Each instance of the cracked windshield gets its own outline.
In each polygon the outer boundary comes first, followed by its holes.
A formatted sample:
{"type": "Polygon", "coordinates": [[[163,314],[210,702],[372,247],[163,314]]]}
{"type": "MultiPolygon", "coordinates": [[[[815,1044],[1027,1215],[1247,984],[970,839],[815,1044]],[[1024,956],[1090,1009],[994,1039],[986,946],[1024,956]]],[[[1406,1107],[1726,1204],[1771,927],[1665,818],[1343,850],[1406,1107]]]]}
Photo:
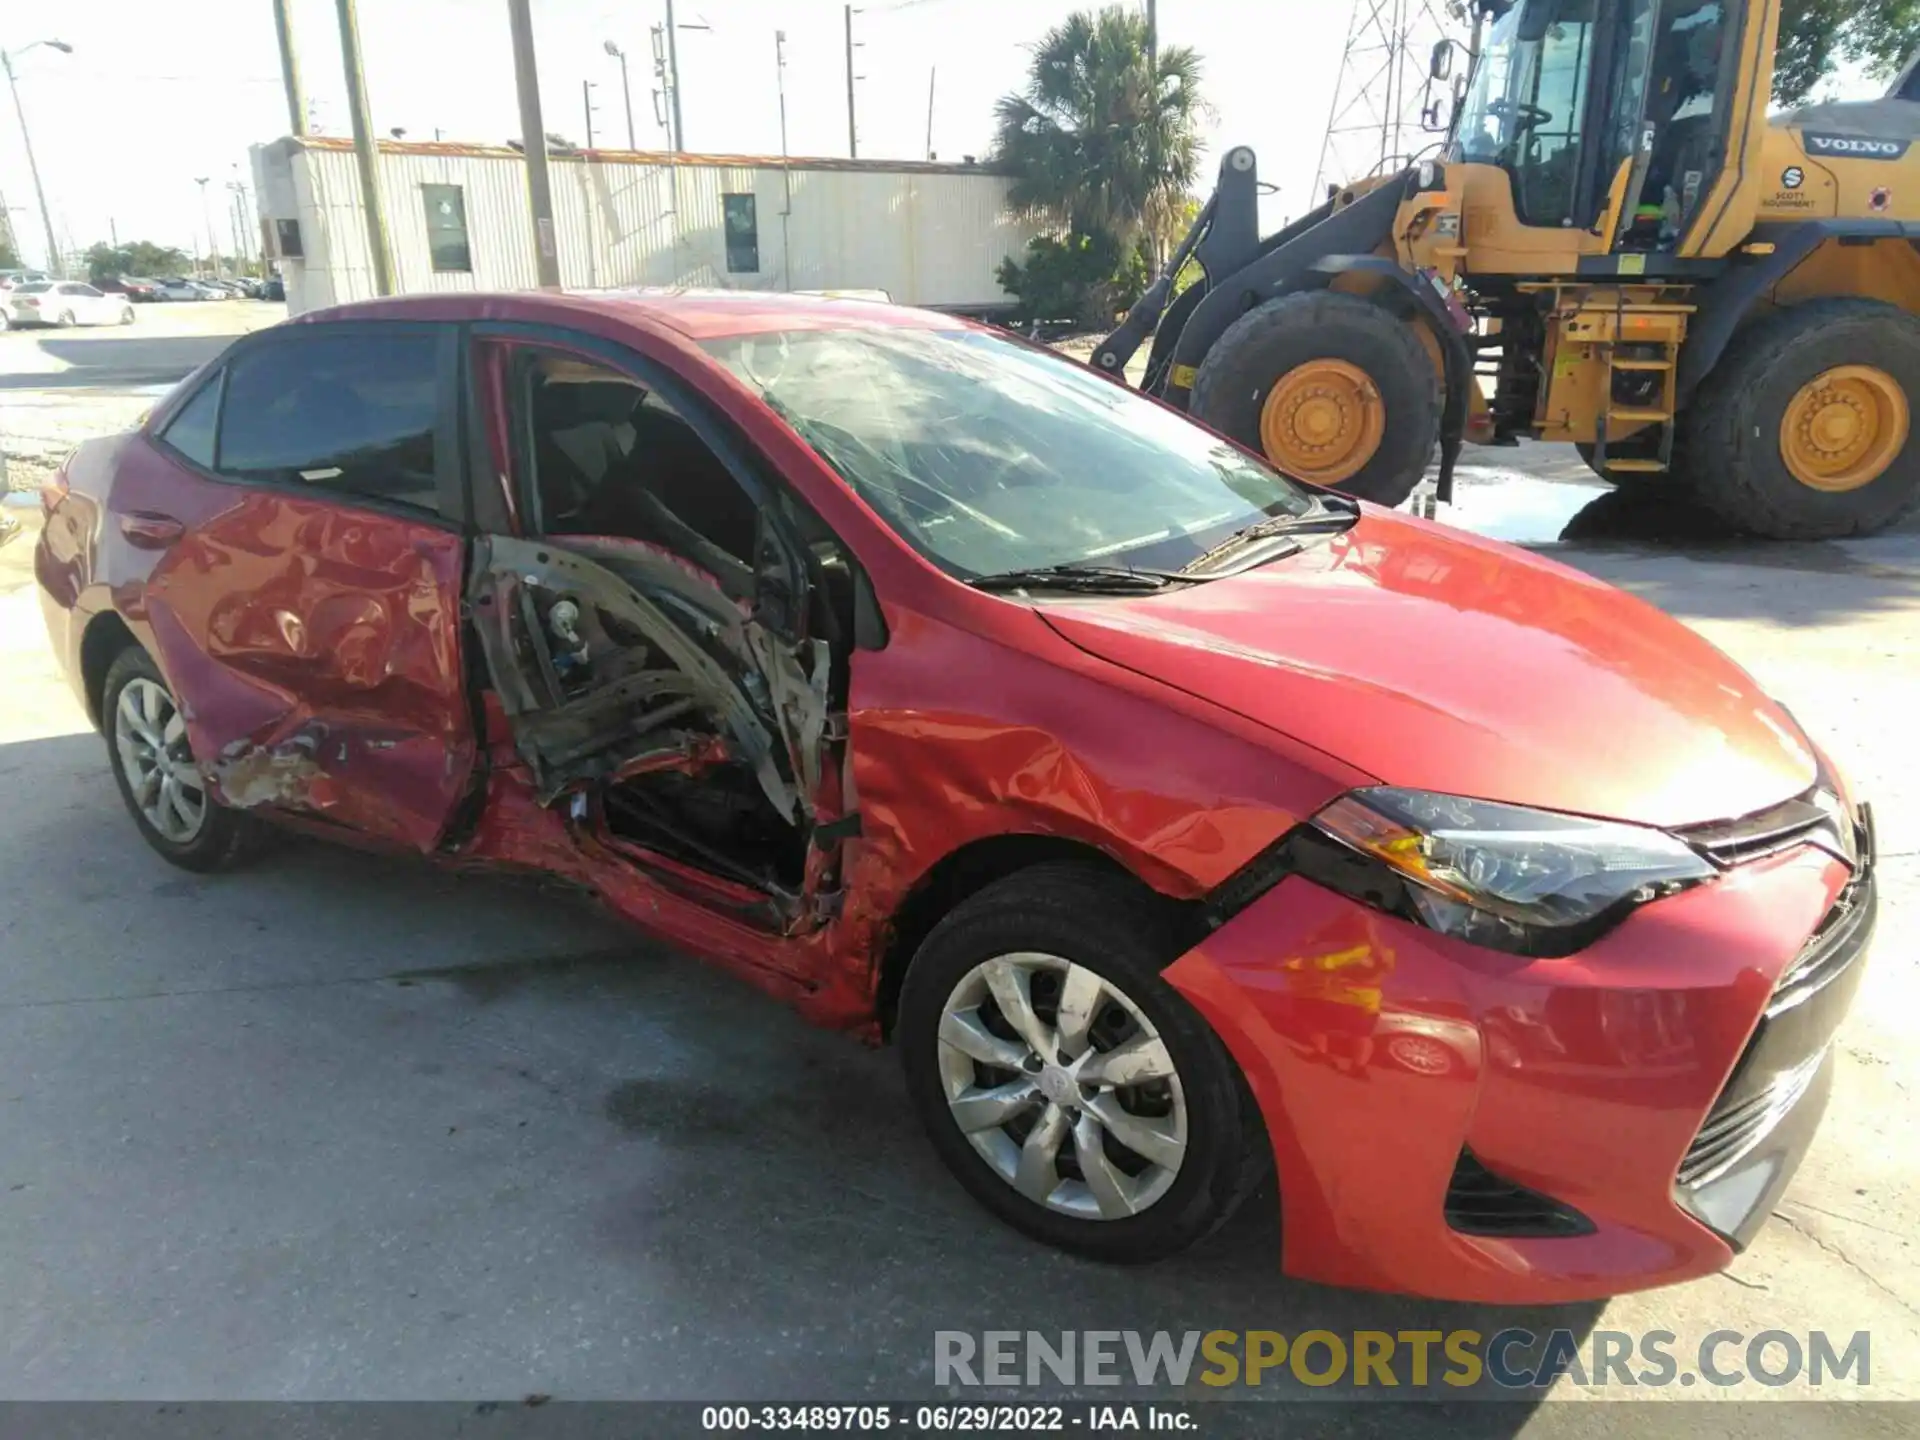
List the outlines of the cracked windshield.
{"type": "Polygon", "coordinates": [[[1260,518],[1304,514],[1314,507],[1309,491],[1159,406],[1092,373],[996,336],[961,331],[853,329],[746,335],[707,342],[708,350],[769,403],[906,540],[948,572],[967,578],[1033,568],[1090,563],[1177,570],[1260,518]]]}

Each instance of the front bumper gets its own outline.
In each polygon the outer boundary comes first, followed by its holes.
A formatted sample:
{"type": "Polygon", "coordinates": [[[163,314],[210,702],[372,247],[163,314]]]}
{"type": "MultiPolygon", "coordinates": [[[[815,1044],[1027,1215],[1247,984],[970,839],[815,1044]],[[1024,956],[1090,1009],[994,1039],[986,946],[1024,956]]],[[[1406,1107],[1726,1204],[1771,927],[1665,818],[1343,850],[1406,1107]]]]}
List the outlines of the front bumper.
{"type": "Polygon", "coordinates": [[[1296,876],[1283,881],[1167,969],[1166,976],[1213,1024],[1244,1070],[1272,1137],[1283,1205],[1283,1267],[1315,1281],[1485,1302],[1558,1304],[1687,1280],[1723,1268],[1763,1223],[1809,1143],[1829,1082],[1828,1044],[1859,979],[1873,896],[1819,988],[1782,1010],[1811,941],[1853,880],[1844,862],[1804,846],[1732,870],[1713,883],[1647,906],[1583,953],[1539,961],[1480,950],[1375,911],[1296,876]],[[1462,1175],[1496,1198],[1501,1186],[1572,1214],[1559,1227],[1460,1227],[1462,1175]]]}

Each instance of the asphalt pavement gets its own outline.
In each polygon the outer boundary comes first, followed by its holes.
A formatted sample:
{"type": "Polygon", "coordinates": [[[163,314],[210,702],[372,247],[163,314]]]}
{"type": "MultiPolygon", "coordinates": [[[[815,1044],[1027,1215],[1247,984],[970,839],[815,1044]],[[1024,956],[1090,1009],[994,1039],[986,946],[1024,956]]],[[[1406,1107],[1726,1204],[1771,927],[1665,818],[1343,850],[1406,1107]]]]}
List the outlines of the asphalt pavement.
{"type": "MultiPolygon", "coordinates": [[[[1533,448],[1476,457],[1454,517],[1532,542],[1669,610],[1733,653],[1823,739],[1878,809],[1883,852],[1881,929],[1864,991],[1841,1037],[1837,1095],[1823,1131],[1776,1219],[1727,1275],[1602,1305],[1510,1312],[1327,1289],[1279,1277],[1274,1197],[1258,1196],[1228,1230],[1188,1255],[1149,1269],[1106,1268],[1039,1248],[992,1222],[948,1178],[917,1131],[893,1055],[810,1029],[775,1004],[551,887],[295,842],[242,873],[202,879],[171,869],[144,847],[118,801],[103,751],[47,653],[23,540],[0,558],[0,1399],[919,1398],[932,1394],[935,1331],[1107,1329],[1673,1330],[1685,1347],[1713,1329],[1872,1332],[1872,1396],[1920,1398],[1920,964],[1920,786],[1911,718],[1920,712],[1920,527],[1854,543],[1775,547],[1688,540],[1681,520],[1638,511],[1588,482],[1567,452],[1533,448]]],[[[93,355],[121,335],[0,338],[0,441],[67,401],[62,423],[119,423],[144,397],[119,393],[192,368],[218,335],[152,336],[152,349],[93,355]]],[[[1491,1434],[1606,1433],[1612,1422],[1508,1404],[1410,1428],[1491,1434]]],[[[1636,1400],[1807,1396],[1803,1386],[1637,1389],[1636,1400]]],[[[1891,1433],[1824,1410],[1818,1433],[1891,1433]]]]}

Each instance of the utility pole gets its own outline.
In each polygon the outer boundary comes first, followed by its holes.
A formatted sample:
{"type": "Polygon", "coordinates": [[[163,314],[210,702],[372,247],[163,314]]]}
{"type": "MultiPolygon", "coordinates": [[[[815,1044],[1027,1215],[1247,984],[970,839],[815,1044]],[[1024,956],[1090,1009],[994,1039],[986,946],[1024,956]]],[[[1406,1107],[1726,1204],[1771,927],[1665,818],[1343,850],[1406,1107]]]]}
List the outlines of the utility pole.
{"type": "Polygon", "coordinates": [[[119,245],[117,233],[117,223],[115,217],[109,216],[110,243],[114,249],[118,249],[119,245]]]}
{"type": "Polygon", "coordinates": [[[625,51],[610,38],[603,44],[607,54],[619,60],[621,73],[623,98],[630,152],[638,149],[631,96],[628,59],[625,51]]]}
{"type": "Polygon", "coordinates": [[[291,0],[274,0],[274,15],[284,87],[292,134],[296,136],[305,136],[308,132],[307,107],[301,88],[290,12],[291,0]]]}
{"type": "Polygon", "coordinates": [[[855,87],[853,23],[854,8],[849,4],[844,7],[846,78],[849,144],[849,158],[857,158],[857,129],[855,87]]]}
{"type": "MultiPolygon", "coordinates": [[[[4,68],[10,87],[37,203],[40,210],[47,249],[48,275],[64,279],[64,270],[30,136],[23,105],[19,94],[12,54],[0,50],[0,68],[4,68]]],[[[16,53],[23,54],[41,44],[71,55],[72,46],[61,40],[34,41],[16,53]]]]}
{"type": "Polygon", "coordinates": [[[1158,48],[1157,25],[1157,7],[1156,0],[1145,0],[1145,8],[1147,39],[1147,51],[1149,75],[1157,88],[1157,52],[1158,48]]]}
{"type": "Polygon", "coordinates": [[[394,293],[391,257],[388,248],[378,169],[377,144],[373,131],[362,65],[355,0],[337,0],[342,54],[362,196],[367,236],[377,296],[387,296],[394,293]]]}
{"type": "Polygon", "coordinates": [[[586,149],[591,150],[595,148],[593,117],[594,108],[592,98],[592,81],[583,81],[583,104],[585,123],[586,149]]]}
{"type": "Polygon", "coordinates": [[[933,126],[937,67],[930,67],[926,136],[926,158],[930,161],[934,158],[933,145],[933,126]]]}
{"type": "Polygon", "coordinates": [[[541,289],[559,290],[560,280],[547,150],[536,66],[530,0],[508,0],[518,101],[527,174],[530,217],[532,223],[538,283],[541,289]]]}
{"type": "Polygon", "coordinates": [[[665,20],[667,60],[671,106],[673,147],[677,153],[686,150],[683,124],[680,75],[677,57],[677,28],[674,9],[674,0],[665,0],[665,20]]]}
{"type": "Polygon", "coordinates": [[[195,182],[199,187],[204,226],[208,242],[208,267],[211,274],[217,276],[219,270],[218,259],[218,244],[207,203],[207,186],[211,177],[198,177],[195,182]]]}

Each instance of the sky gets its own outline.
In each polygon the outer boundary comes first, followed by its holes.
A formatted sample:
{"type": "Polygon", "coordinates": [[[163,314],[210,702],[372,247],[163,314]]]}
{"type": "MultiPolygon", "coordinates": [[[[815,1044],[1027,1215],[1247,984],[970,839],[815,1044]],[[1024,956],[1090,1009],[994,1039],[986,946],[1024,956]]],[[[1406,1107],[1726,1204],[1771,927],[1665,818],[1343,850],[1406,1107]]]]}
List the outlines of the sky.
{"type": "MultiPolygon", "coordinates": [[[[113,235],[174,245],[191,254],[206,246],[209,217],[222,249],[230,248],[229,184],[248,177],[247,147],[289,132],[270,0],[197,0],[157,24],[150,4],[122,0],[0,1],[0,47],[12,52],[59,245],[81,249],[113,235]],[[58,38],[73,45],[71,56],[45,47],[19,54],[32,41],[58,38]]],[[[1252,144],[1262,179],[1280,186],[1262,205],[1269,226],[1309,205],[1353,9],[1349,0],[1157,0],[1161,43],[1193,46],[1202,58],[1210,176],[1225,146],[1252,144]]],[[[929,80],[933,87],[932,150],[945,160],[989,151],[994,100],[1021,84],[1033,43],[1085,0],[870,0],[854,12],[856,103],[861,157],[926,158],[929,80]]],[[[687,148],[730,153],[778,153],[781,144],[775,31],[785,31],[789,153],[845,156],[848,147],[843,5],[830,0],[675,0],[687,148]]],[[[366,75],[375,132],[496,144],[519,134],[506,0],[357,0],[366,75]]],[[[667,132],[655,121],[650,27],[664,20],[665,0],[532,0],[536,47],[547,129],[585,140],[583,84],[590,82],[597,142],[625,144],[620,64],[603,49],[609,39],[628,52],[639,147],[664,148],[667,132]]],[[[335,0],[293,0],[293,27],[311,112],[322,134],[350,135],[335,0]]],[[[45,247],[16,119],[0,113],[0,190],[28,260],[40,261],[45,247]]]]}

